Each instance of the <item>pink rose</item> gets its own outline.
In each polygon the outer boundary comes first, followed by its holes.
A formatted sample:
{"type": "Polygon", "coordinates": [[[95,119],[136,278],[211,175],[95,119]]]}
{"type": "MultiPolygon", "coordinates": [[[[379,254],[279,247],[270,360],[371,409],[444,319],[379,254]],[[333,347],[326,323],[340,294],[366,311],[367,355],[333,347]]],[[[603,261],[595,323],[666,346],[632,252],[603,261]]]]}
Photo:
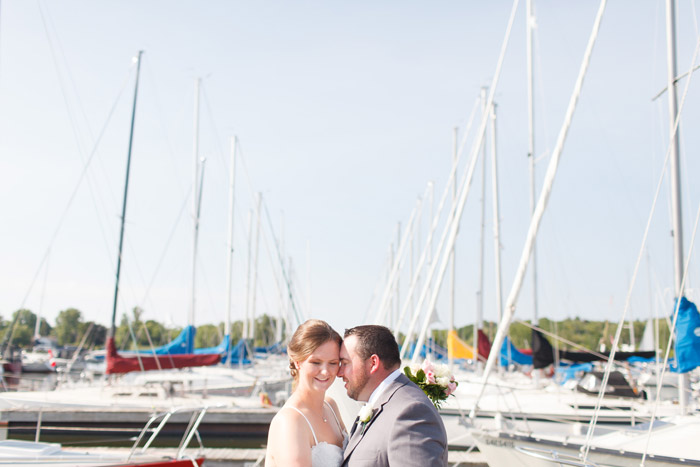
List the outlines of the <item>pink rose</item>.
{"type": "Polygon", "coordinates": [[[457,383],[456,383],[453,381],[451,381],[448,385],[446,389],[445,388],[445,393],[447,396],[451,395],[455,391],[457,387],[457,383]]]}
{"type": "Polygon", "coordinates": [[[426,382],[429,384],[436,384],[435,373],[431,370],[427,370],[429,371],[425,371],[426,377],[426,382]]]}
{"type": "Polygon", "coordinates": [[[434,373],[434,367],[430,360],[427,359],[423,362],[422,367],[423,371],[427,374],[429,372],[434,373]]]}

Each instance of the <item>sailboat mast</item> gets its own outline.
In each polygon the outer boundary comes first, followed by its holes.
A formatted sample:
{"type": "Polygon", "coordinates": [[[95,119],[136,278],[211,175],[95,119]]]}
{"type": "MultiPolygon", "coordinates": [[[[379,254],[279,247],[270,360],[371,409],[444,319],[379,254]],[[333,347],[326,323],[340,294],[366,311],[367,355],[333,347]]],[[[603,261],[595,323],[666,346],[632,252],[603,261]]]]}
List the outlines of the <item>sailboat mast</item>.
{"type": "Polygon", "coordinates": [[[112,315],[111,322],[111,326],[108,337],[114,337],[116,329],[115,323],[118,299],[119,286],[123,246],[125,219],[127,204],[127,200],[133,140],[135,116],[140,72],[141,60],[143,51],[139,51],[137,59],[137,66],[134,93],[130,130],[124,192],[122,210],[119,247],[118,254],[116,276],[112,315]]]}
{"type": "Polygon", "coordinates": [[[246,291],[246,300],[245,317],[243,325],[243,331],[242,336],[246,341],[249,337],[249,330],[251,294],[251,274],[252,252],[252,247],[253,235],[252,230],[253,212],[251,208],[248,214],[248,243],[247,247],[248,251],[247,256],[246,291]]]}
{"type": "Polygon", "coordinates": [[[194,320],[196,305],[196,272],[197,250],[199,223],[199,202],[201,186],[199,182],[200,178],[199,147],[199,99],[201,78],[195,79],[194,123],[193,150],[194,154],[193,193],[193,214],[194,228],[192,258],[191,301],[188,325],[194,325],[194,320]]]}
{"type": "MultiPolygon", "coordinates": [[[[394,293],[395,297],[395,308],[391,315],[389,322],[390,322],[390,328],[394,326],[394,324],[398,318],[398,314],[401,308],[400,303],[400,276],[397,276],[395,283],[395,289],[394,293]]],[[[404,260],[403,253],[400,246],[405,243],[402,238],[401,233],[402,229],[401,222],[397,222],[397,230],[396,245],[399,245],[398,255],[401,255],[401,257],[397,257],[395,261],[401,261],[402,265],[404,260]]]]}
{"type": "Polygon", "coordinates": [[[230,339],[231,333],[232,284],[233,274],[234,230],[235,185],[235,173],[236,151],[237,137],[231,138],[231,164],[229,186],[229,206],[227,258],[227,279],[226,308],[227,316],[224,333],[227,339],[230,339]]]}
{"type": "MultiPolygon", "coordinates": [[[[675,11],[675,5],[673,0],[666,0],[667,61],[667,72],[669,97],[670,151],[670,170],[673,248],[674,254],[674,286],[675,298],[680,299],[684,294],[682,283],[684,267],[682,218],[679,149],[680,145],[679,126],[675,124],[678,117],[676,86],[677,67],[676,62],[675,11]]],[[[682,414],[686,413],[689,400],[689,379],[687,373],[679,373],[679,406],[682,414]]]]}
{"type": "Polygon", "coordinates": [[[256,307],[257,285],[259,258],[259,248],[261,231],[262,193],[258,192],[256,195],[256,223],[255,246],[253,265],[253,271],[251,293],[251,307],[250,312],[251,318],[249,323],[250,327],[250,334],[249,336],[254,344],[255,340],[256,316],[256,307]]]}
{"type": "MultiPolygon", "coordinates": [[[[535,162],[534,111],[534,80],[533,57],[533,40],[535,21],[533,10],[533,0],[526,0],[527,18],[527,38],[526,42],[527,54],[527,74],[528,96],[528,148],[529,170],[530,192],[530,205],[531,215],[534,215],[536,203],[535,162]]],[[[537,265],[536,242],[532,246],[532,276],[533,298],[533,323],[538,324],[538,308],[537,265]]]]}
{"type": "Polygon", "coordinates": [[[666,1],[667,24],[668,80],[669,104],[669,120],[671,135],[670,148],[671,152],[670,163],[672,222],[674,245],[674,291],[677,298],[683,296],[682,281],[684,265],[683,246],[683,237],[681,207],[681,200],[679,150],[680,133],[679,129],[674,132],[675,122],[678,115],[676,85],[677,68],[676,61],[675,14],[675,8],[673,0],[666,1]]]}
{"type": "Polygon", "coordinates": [[[497,315],[499,323],[501,318],[503,300],[502,295],[501,253],[500,252],[501,247],[500,238],[500,213],[499,198],[498,177],[496,125],[496,104],[494,102],[491,108],[491,140],[492,162],[492,181],[493,225],[495,263],[496,285],[497,315]]]}
{"type": "MultiPolygon", "coordinates": [[[[453,246],[451,253],[451,261],[452,265],[450,285],[450,303],[449,324],[448,333],[452,333],[455,328],[454,318],[455,316],[455,301],[456,279],[456,246],[453,246]]],[[[458,139],[459,131],[458,127],[453,127],[453,143],[452,160],[453,172],[457,172],[455,166],[458,162],[458,148],[459,144],[458,139]]],[[[457,181],[452,178],[452,205],[453,209],[457,202],[457,181]]],[[[453,352],[448,352],[448,364],[451,371],[453,370],[454,364],[454,359],[453,352]]]]}
{"type": "Polygon", "coordinates": [[[41,330],[41,325],[43,310],[43,306],[46,293],[46,288],[49,268],[50,258],[50,253],[51,249],[50,246],[46,258],[46,263],[44,273],[44,283],[42,289],[41,297],[39,305],[39,309],[36,316],[34,334],[33,338],[36,343],[41,336],[40,332],[41,330]]]}
{"type": "MultiPolygon", "coordinates": [[[[480,238],[479,261],[479,282],[477,296],[477,305],[475,325],[473,331],[473,341],[475,357],[474,362],[475,366],[478,366],[479,357],[478,340],[478,331],[482,328],[483,324],[484,296],[484,263],[485,229],[485,211],[486,179],[486,154],[487,150],[486,139],[485,136],[482,145],[481,170],[481,180],[482,184],[481,201],[480,238]]],[[[483,87],[481,91],[482,101],[482,111],[485,119],[487,114],[490,114],[490,107],[486,100],[487,90],[483,87]]]]}

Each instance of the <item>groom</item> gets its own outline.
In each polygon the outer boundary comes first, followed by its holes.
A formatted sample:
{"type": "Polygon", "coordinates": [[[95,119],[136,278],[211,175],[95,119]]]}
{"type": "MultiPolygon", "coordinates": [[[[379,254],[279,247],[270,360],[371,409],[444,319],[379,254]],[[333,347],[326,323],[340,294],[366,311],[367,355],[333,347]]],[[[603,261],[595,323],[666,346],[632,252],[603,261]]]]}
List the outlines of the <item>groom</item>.
{"type": "Polygon", "coordinates": [[[398,345],[391,331],[386,327],[374,325],[363,325],[346,330],[340,352],[341,365],[337,376],[343,379],[349,398],[367,402],[366,409],[361,410],[361,415],[352,427],[350,439],[344,453],[343,467],[378,466],[447,466],[447,441],[445,428],[438,412],[424,393],[403,374],[398,345]]]}

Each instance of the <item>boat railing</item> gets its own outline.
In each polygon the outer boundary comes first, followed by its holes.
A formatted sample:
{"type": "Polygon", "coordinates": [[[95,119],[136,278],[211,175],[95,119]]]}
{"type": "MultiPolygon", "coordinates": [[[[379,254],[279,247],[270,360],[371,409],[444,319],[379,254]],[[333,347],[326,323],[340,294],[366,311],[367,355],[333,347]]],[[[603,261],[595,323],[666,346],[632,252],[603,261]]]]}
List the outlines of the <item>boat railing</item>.
{"type": "Polygon", "coordinates": [[[144,445],[140,449],[141,455],[149,448],[171,418],[174,414],[186,412],[192,412],[188,425],[184,432],[181,440],[178,446],[176,459],[180,459],[184,458],[185,449],[189,446],[192,438],[196,436],[200,450],[204,448],[198,429],[207,411],[211,408],[223,406],[220,404],[195,407],[180,407],[174,408],[166,412],[162,412],[152,415],[137,437],[133,445],[127,458],[127,463],[139,448],[140,444],[149,432],[150,435],[144,445]],[[158,425],[154,428],[151,428],[158,421],[158,425]]]}
{"type": "Polygon", "coordinates": [[[527,456],[546,461],[562,466],[562,465],[578,467],[598,467],[598,465],[590,461],[583,460],[577,457],[571,455],[563,454],[555,450],[549,450],[526,446],[515,446],[515,450],[527,456]]]}
{"type": "MultiPolygon", "coordinates": [[[[505,384],[502,382],[494,382],[488,381],[484,384],[489,387],[495,388],[498,394],[498,398],[507,405],[506,416],[506,420],[509,420],[514,423],[518,420],[516,420],[515,412],[518,411],[521,416],[527,430],[530,430],[529,424],[528,415],[523,409],[518,398],[518,390],[522,389],[520,386],[505,384]],[[513,408],[509,402],[509,398],[512,399],[513,408]]],[[[468,413],[464,412],[461,407],[458,406],[459,418],[459,423],[465,426],[473,426],[473,422],[470,418],[468,413]]],[[[502,414],[502,410],[498,412],[502,414]]],[[[478,411],[475,413],[478,415],[478,411]]]]}

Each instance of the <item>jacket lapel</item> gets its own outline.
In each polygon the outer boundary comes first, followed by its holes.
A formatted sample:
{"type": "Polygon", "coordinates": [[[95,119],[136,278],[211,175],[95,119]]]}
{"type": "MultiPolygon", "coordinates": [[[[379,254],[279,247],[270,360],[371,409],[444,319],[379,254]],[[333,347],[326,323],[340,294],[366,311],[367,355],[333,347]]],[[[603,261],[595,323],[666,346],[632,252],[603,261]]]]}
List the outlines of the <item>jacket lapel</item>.
{"type": "Polygon", "coordinates": [[[401,387],[405,385],[408,381],[405,375],[401,374],[385,389],[376,402],[372,417],[363,429],[362,422],[357,423],[353,433],[350,438],[347,446],[344,452],[344,458],[343,462],[345,462],[352,452],[356,448],[370,428],[371,426],[381,413],[384,405],[388,402],[396,391],[401,387]]]}

